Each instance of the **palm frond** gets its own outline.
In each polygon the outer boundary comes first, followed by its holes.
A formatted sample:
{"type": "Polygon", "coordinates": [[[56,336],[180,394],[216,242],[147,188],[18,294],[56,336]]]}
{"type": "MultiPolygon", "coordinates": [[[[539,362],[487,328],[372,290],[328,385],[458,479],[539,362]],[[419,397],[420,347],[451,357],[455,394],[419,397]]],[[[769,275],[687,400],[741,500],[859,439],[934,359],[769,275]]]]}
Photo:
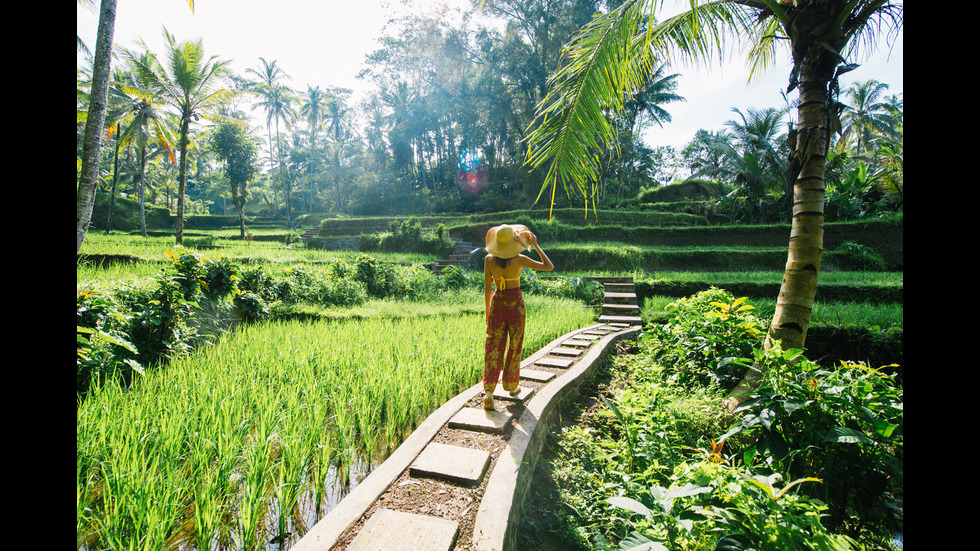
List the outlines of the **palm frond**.
{"type": "Polygon", "coordinates": [[[551,162],[536,203],[550,186],[553,207],[555,192],[560,185],[567,191],[572,185],[586,197],[586,217],[588,210],[588,199],[595,196],[600,165],[600,152],[617,144],[616,127],[610,123],[609,116],[620,114],[627,94],[639,89],[651,67],[645,40],[637,41],[636,32],[644,16],[647,0],[631,0],[609,13],[597,16],[579,31],[578,35],[565,49],[561,66],[549,80],[549,92],[536,108],[537,114],[527,138],[528,150],[525,164],[535,168],[551,162]]]}

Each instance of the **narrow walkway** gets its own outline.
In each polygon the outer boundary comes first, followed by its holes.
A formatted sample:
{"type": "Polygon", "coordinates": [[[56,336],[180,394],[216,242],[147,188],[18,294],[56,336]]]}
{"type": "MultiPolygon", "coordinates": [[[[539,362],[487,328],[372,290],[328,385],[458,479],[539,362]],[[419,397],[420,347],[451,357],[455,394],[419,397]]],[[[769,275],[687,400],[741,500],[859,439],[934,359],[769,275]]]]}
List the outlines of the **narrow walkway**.
{"type": "MultiPolygon", "coordinates": [[[[603,314],[600,323],[559,337],[522,362],[520,393],[514,398],[497,386],[495,411],[482,410],[482,382],[454,397],[428,417],[385,462],[379,466],[301,539],[292,549],[299,551],[514,551],[517,534],[511,529],[513,516],[518,515],[547,431],[566,402],[575,398],[580,387],[597,371],[602,359],[618,340],[635,336],[641,328],[637,310],[610,309],[616,314],[603,314]],[[603,320],[608,316],[626,317],[630,320],[603,320]]],[[[609,285],[632,285],[631,277],[629,281],[605,282],[607,300],[625,301],[628,297],[608,297],[609,293],[627,293],[626,289],[609,285]]]]}

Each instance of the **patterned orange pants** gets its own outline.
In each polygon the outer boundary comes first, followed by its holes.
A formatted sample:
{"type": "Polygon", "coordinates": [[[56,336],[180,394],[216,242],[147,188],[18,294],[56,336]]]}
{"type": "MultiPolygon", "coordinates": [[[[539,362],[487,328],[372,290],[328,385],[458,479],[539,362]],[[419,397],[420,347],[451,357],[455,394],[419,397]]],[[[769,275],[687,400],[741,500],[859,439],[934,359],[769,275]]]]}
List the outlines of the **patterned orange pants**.
{"type": "Polygon", "coordinates": [[[509,392],[518,388],[525,324],[525,307],[519,286],[512,289],[496,290],[491,298],[485,345],[485,363],[483,381],[485,392],[492,394],[502,371],[503,375],[502,383],[504,390],[509,392]]]}

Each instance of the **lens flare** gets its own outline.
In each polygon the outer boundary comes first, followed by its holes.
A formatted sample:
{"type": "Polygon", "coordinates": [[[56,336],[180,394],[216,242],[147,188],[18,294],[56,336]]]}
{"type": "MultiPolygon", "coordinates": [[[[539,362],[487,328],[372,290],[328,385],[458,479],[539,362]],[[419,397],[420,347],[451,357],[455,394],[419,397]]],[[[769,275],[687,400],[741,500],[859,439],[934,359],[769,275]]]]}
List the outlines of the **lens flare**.
{"type": "Polygon", "coordinates": [[[485,167],[482,165],[477,150],[467,148],[461,151],[459,158],[459,170],[457,174],[457,184],[464,190],[476,195],[480,192],[487,182],[487,175],[485,167]]]}

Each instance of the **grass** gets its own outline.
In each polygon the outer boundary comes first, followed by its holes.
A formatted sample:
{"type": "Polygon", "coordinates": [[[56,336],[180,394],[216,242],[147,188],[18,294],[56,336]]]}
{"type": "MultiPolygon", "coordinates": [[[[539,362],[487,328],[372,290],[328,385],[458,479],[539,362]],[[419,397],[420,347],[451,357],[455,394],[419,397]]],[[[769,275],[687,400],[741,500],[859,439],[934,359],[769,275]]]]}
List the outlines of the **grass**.
{"type": "MultiPolygon", "coordinates": [[[[310,264],[325,264],[337,259],[350,262],[362,253],[357,251],[332,251],[306,248],[302,243],[287,245],[279,241],[246,241],[217,237],[209,242],[218,249],[202,248],[194,244],[194,239],[185,239],[184,247],[214,257],[224,256],[230,259],[251,264],[268,264],[283,265],[302,262],[310,264]]],[[[175,249],[174,238],[169,236],[145,238],[139,235],[112,233],[108,236],[101,234],[91,234],[87,236],[80,253],[90,255],[114,255],[129,256],[149,263],[164,262],[166,258],[164,251],[175,249]]],[[[418,253],[384,253],[386,259],[398,264],[416,264],[429,263],[438,260],[435,256],[418,253]]]]}
{"type": "MultiPolygon", "coordinates": [[[[381,316],[328,323],[276,322],[257,324],[147,376],[129,391],[110,384],[92,391],[77,412],[77,546],[89,548],[166,548],[192,544],[199,548],[233,540],[244,547],[301,530],[302,509],[315,509],[323,503],[323,490],[331,482],[344,484],[357,462],[380,460],[434,409],[465,388],[477,383],[482,372],[483,315],[467,313],[434,318],[381,316]]],[[[524,351],[527,356],[559,335],[592,323],[593,312],[574,302],[527,296],[528,327],[524,351]]],[[[458,299],[461,304],[480,303],[483,295],[468,293],[458,299]]]]}
{"type": "MultiPolygon", "coordinates": [[[[903,304],[881,304],[833,302],[829,303],[815,302],[812,313],[811,325],[867,326],[877,326],[882,328],[893,327],[903,327],[903,304]]],[[[644,314],[651,315],[665,311],[667,305],[677,300],[676,297],[653,296],[645,299],[643,307],[644,314]]],[[[772,319],[775,311],[775,299],[752,299],[751,303],[757,308],[757,315],[767,322],[772,319]]]]}

